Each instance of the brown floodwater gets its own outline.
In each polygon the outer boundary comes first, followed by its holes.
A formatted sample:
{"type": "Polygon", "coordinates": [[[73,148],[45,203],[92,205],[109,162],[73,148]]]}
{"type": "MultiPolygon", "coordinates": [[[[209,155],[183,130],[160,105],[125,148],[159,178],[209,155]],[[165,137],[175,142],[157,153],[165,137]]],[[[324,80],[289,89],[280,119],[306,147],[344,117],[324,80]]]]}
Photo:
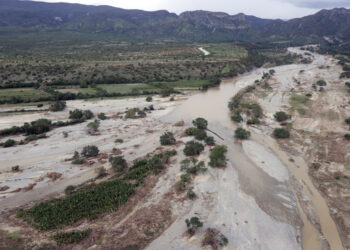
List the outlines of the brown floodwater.
{"type": "MultiPolygon", "coordinates": [[[[224,80],[219,87],[211,89],[207,91],[194,94],[184,101],[171,112],[163,118],[165,121],[175,122],[183,120],[188,124],[195,118],[202,117],[209,121],[209,129],[225,133],[223,127],[234,130],[235,126],[230,120],[228,107],[227,106],[230,99],[241,89],[251,84],[257,79],[261,77],[263,70],[259,69],[232,79],[224,80]]],[[[277,144],[272,138],[264,136],[253,136],[253,138],[263,137],[258,140],[275,152],[275,153],[288,168],[290,173],[303,185],[304,192],[312,202],[319,219],[323,237],[319,232],[315,227],[308,219],[304,212],[300,207],[299,200],[297,202],[300,218],[303,222],[302,236],[303,240],[302,244],[304,250],[322,250],[321,238],[324,237],[328,241],[331,250],[340,250],[344,249],[342,245],[336,225],[330,215],[328,206],[323,198],[313,184],[309,177],[306,165],[302,159],[296,159],[294,165],[290,163],[286,154],[280,150],[277,144]]],[[[288,65],[275,68],[279,73],[283,72],[292,76],[293,72],[297,73],[300,70],[312,69],[312,65],[288,65]]],[[[224,138],[228,136],[232,137],[233,133],[222,134],[224,138]]],[[[233,141],[227,140],[226,143],[233,141]]],[[[243,152],[236,152],[238,154],[243,152]]]]}

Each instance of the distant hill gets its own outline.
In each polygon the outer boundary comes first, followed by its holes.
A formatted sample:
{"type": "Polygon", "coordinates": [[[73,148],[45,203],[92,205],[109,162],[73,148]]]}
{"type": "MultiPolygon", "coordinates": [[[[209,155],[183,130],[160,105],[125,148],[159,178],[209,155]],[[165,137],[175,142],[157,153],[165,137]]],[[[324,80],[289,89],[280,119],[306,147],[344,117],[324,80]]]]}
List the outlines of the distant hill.
{"type": "Polygon", "coordinates": [[[49,3],[12,0],[0,0],[0,36],[13,35],[21,33],[32,34],[36,36],[44,33],[57,32],[69,32],[87,34],[94,34],[96,38],[106,36],[123,40],[169,40],[207,42],[246,41],[261,42],[267,41],[301,43],[350,41],[350,10],[342,8],[330,10],[323,10],[313,15],[287,21],[263,19],[243,14],[231,15],[222,12],[190,11],[177,15],[164,10],[156,11],[127,10],[108,6],[91,6],[78,4],[58,3],[49,3]]]}

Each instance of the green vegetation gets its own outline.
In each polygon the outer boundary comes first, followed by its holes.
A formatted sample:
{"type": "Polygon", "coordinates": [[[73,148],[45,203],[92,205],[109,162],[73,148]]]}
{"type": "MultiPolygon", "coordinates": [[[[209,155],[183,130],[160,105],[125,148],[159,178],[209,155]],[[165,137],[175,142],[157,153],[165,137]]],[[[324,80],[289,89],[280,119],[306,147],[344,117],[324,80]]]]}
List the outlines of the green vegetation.
{"type": "Polygon", "coordinates": [[[307,103],[309,100],[310,99],[306,96],[302,95],[292,94],[292,96],[290,98],[289,102],[291,106],[292,111],[296,110],[302,115],[306,114],[305,108],[304,108],[307,103]]]}
{"type": "Polygon", "coordinates": [[[187,191],[186,195],[190,200],[194,200],[196,197],[196,195],[194,191],[193,192],[193,188],[191,188],[187,191]]]}
{"type": "Polygon", "coordinates": [[[127,163],[125,159],[121,156],[116,156],[118,157],[110,157],[109,160],[110,164],[111,162],[112,167],[115,172],[116,173],[120,173],[125,170],[126,166],[127,168],[127,163]]]}
{"type": "Polygon", "coordinates": [[[83,190],[72,194],[61,199],[53,200],[47,202],[43,202],[27,210],[21,210],[17,213],[18,217],[25,219],[28,223],[41,230],[49,230],[72,224],[84,218],[94,219],[99,215],[105,212],[115,211],[128,200],[129,197],[135,193],[135,187],[131,184],[125,183],[117,179],[115,180],[102,182],[96,185],[90,185],[83,190]]]}
{"type": "Polygon", "coordinates": [[[125,113],[125,118],[127,119],[131,119],[142,118],[146,117],[146,113],[138,108],[130,108],[132,109],[128,109],[125,113]]]}
{"type": "Polygon", "coordinates": [[[98,131],[98,129],[100,125],[100,124],[99,120],[95,119],[94,121],[87,124],[87,126],[89,134],[93,133],[97,131],[98,131]]]}
{"type": "Polygon", "coordinates": [[[85,161],[85,157],[81,157],[79,153],[80,152],[75,151],[72,162],[72,164],[76,165],[80,165],[84,163],[85,161]]]}
{"type": "Polygon", "coordinates": [[[204,148],[203,144],[194,141],[190,141],[185,144],[184,152],[186,156],[192,156],[199,155],[204,149],[204,148]]]}
{"type": "Polygon", "coordinates": [[[202,130],[204,129],[199,129],[195,128],[193,131],[193,134],[196,140],[205,140],[207,138],[207,134],[206,131],[202,130]]]}
{"type": "Polygon", "coordinates": [[[72,111],[69,111],[69,118],[73,120],[88,120],[94,117],[94,114],[89,110],[82,110],[76,109],[72,111]]]}
{"type": "Polygon", "coordinates": [[[322,80],[319,80],[315,83],[319,86],[326,86],[327,85],[326,81],[322,80]]]}
{"type": "Polygon", "coordinates": [[[197,229],[204,226],[203,225],[203,224],[198,217],[191,217],[190,219],[186,219],[185,221],[187,228],[187,232],[192,235],[194,235],[197,229]]]}
{"type": "Polygon", "coordinates": [[[53,112],[56,112],[64,110],[66,107],[66,102],[64,101],[57,101],[52,104],[50,106],[49,110],[53,112]]]}
{"type": "Polygon", "coordinates": [[[227,150],[226,146],[215,146],[209,156],[210,160],[209,165],[212,167],[222,167],[226,166],[226,156],[227,150]]]}
{"type": "Polygon", "coordinates": [[[204,161],[202,161],[198,162],[198,160],[194,158],[189,159],[187,158],[181,162],[181,171],[185,171],[186,173],[195,175],[200,172],[205,172],[206,170],[204,161]]]}
{"type": "Polygon", "coordinates": [[[176,140],[173,133],[169,132],[164,133],[160,138],[160,141],[161,145],[171,145],[175,144],[176,140]]]}
{"type": "Polygon", "coordinates": [[[276,112],[274,115],[274,119],[275,117],[276,121],[281,122],[288,120],[291,117],[288,114],[282,111],[278,111],[280,112],[276,112]]]}
{"type": "Polygon", "coordinates": [[[243,140],[248,139],[250,136],[251,135],[250,132],[240,127],[241,128],[237,128],[235,131],[235,138],[243,140]]]}
{"type": "Polygon", "coordinates": [[[41,139],[43,139],[47,138],[46,134],[44,132],[43,134],[35,135],[37,134],[30,135],[25,138],[25,141],[30,142],[28,141],[33,141],[41,139]]]}
{"type": "Polygon", "coordinates": [[[153,98],[150,96],[149,95],[146,99],[147,102],[152,102],[153,98]]]}
{"type": "Polygon", "coordinates": [[[205,141],[206,144],[210,146],[216,145],[215,144],[215,142],[214,137],[210,136],[207,136],[204,141],[205,141]]]}
{"type": "Polygon", "coordinates": [[[19,165],[15,165],[17,166],[12,166],[11,169],[12,172],[18,172],[20,169],[19,165]]]}
{"type": "Polygon", "coordinates": [[[16,143],[16,141],[12,139],[9,139],[7,140],[3,143],[2,144],[3,148],[4,146],[5,148],[14,146],[16,143]]]}
{"type": "Polygon", "coordinates": [[[91,229],[86,229],[88,230],[79,231],[61,232],[56,233],[53,237],[58,244],[58,245],[67,244],[79,243],[80,242],[86,238],[88,237],[91,232],[91,229]]]}
{"type": "Polygon", "coordinates": [[[93,145],[89,145],[84,147],[81,153],[84,157],[94,157],[98,155],[99,151],[98,147],[97,147],[93,145]]]}
{"type": "Polygon", "coordinates": [[[288,138],[290,137],[290,133],[287,129],[283,128],[276,128],[275,130],[274,128],[273,134],[275,138],[283,139],[288,138]]]}
{"type": "Polygon", "coordinates": [[[98,117],[98,119],[102,120],[106,120],[107,118],[105,114],[106,113],[99,113],[97,117],[98,117]]]}
{"type": "Polygon", "coordinates": [[[196,118],[196,119],[192,121],[193,125],[199,129],[207,129],[208,123],[208,121],[203,118],[196,118]]]}
{"type": "Polygon", "coordinates": [[[205,246],[210,245],[213,249],[217,249],[220,247],[226,246],[228,244],[228,240],[226,236],[221,233],[217,229],[211,228],[207,228],[206,232],[202,241],[202,245],[205,246]]]}
{"type": "Polygon", "coordinates": [[[350,140],[350,134],[345,134],[344,137],[344,139],[349,140],[350,140]]]}

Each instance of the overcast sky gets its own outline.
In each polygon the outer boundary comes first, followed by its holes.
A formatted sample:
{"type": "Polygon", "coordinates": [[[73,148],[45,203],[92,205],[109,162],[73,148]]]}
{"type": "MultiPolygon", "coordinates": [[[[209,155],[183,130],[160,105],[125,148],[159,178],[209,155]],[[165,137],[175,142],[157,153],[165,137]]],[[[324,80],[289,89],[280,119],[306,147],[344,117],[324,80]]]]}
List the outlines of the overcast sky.
{"type": "Polygon", "coordinates": [[[156,10],[165,9],[171,12],[180,13],[189,10],[199,10],[222,11],[231,14],[243,13],[265,18],[275,18],[288,19],[312,14],[323,8],[345,7],[350,8],[350,0],[60,0],[42,0],[48,2],[63,2],[78,3],[94,5],[109,5],[122,8],[131,9],[156,10]]]}

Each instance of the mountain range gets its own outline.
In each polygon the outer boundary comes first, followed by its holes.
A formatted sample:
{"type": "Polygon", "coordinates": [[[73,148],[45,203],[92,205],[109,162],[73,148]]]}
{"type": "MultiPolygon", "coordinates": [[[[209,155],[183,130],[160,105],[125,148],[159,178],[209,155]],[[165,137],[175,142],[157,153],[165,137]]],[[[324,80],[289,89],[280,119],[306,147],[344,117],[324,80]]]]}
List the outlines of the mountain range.
{"type": "Polygon", "coordinates": [[[23,33],[36,35],[44,33],[57,32],[70,32],[100,36],[108,35],[116,39],[127,40],[169,40],[199,42],[227,42],[231,41],[276,42],[287,42],[304,44],[318,42],[337,43],[350,40],[350,9],[340,8],[328,10],[322,10],[313,15],[284,21],[280,20],[264,19],[243,14],[230,15],[222,12],[196,11],[189,11],[178,15],[164,10],[156,11],[128,10],[107,6],[91,6],[78,4],[58,3],[50,3],[13,0],[0,0],[0,37],[12,34],[23,33]]]}

